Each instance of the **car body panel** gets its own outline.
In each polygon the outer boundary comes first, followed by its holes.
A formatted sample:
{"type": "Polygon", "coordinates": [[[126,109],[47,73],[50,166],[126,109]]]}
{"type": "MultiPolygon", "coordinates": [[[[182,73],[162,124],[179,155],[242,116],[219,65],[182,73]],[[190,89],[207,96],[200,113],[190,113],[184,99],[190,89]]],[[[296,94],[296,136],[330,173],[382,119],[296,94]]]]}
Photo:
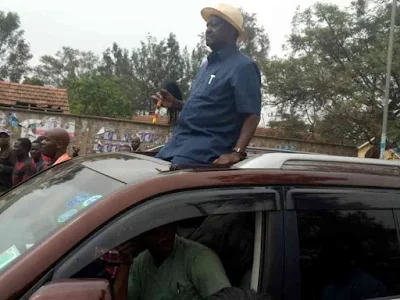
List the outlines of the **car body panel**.
{"type": "MultiPolygon", "coordinates": [[[[2,274],[0,276],[0,293],[3,299],[19,297],[24,290],[33,284],[54,264],[89,235],[109,221],[141,201],[160,195],[173,192],[208,187],[267,185],[279,185],[349,186],[400,189],[400,180],[394,176],[386,176],[324,172],[286,171],[269,169],[232,169],[210,170],[192,170],[169,172],[162,170],[157,170],[157,175],[146,176],[146,180],[131,184],[111,195],[84,211],[68,224],[55,233],[42,243],[36,246],[2,274]]],[[[126,182],[128,175],[124,174],[126,182]]],[[[154,159],[155,165],[159,160],[154,159]]],[[[166,168],[168,164],[162,165],[166,168]]],[[[256,167],[263,167],[258,164],[256,167]]]]}

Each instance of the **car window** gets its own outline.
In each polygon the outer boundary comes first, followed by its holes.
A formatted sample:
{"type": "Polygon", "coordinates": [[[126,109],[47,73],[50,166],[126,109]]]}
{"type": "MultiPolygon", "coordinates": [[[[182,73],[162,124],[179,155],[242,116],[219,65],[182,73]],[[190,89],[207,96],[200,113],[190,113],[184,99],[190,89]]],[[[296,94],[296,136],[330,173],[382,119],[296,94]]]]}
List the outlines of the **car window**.
{"type": "MultiPolygon", "coordinates": [[[[115,252],[115,248],[128,240],[152,229],[173,222],[179,226],[178,235],[201,243],[215,251],[220,257],[231,282],[238,286],[250,286],[252,272],[255,231],[255,212],[275,211],[280,209],[279,195],[275,189],[252,187],[244,188],[215,189],[181,192],[159,197],[141,204],[117,219],[100,231],[73,252],[56,268],[53,279],[69,278],[75,276],[88,278],[101,276],[111,280],[114,273],[112,267],[118,265],[118,257],[115,252]]],[[[261,234],[262,222],[259,218],[259,240],[257,244],[258,253],[261,253],[261,234]]]]}
{"type": "Polygon", "coordinates": [[[71,161],[50,169],[34,177],[3,196],[0,201],[0,274],[12,262],[14,262],[29,249],[40,242],[53,232],[64,226],[81,212],[111,193],[125,184],[94,171],[80,164],[71,161]]]}
{"type": "Polygon", "coordinates": [[[369,299],[400,294],[400,256],[398,236],[393,210],[336,210],[314,211],[297,211],[300,258],[300,267],[302,299],[369,299]]]}

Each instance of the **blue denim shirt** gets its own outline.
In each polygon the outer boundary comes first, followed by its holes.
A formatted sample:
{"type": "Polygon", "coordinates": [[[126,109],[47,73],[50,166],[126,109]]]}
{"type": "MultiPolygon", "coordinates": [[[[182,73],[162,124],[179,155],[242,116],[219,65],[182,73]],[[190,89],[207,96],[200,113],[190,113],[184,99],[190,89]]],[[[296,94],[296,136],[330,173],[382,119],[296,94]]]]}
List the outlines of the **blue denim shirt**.
{"type": "Polygon", "coordinates": [[[259,115],[261,110],[261,78],[259,69],[254,61],[239,52],[236,45],[217,52],[213,52],[208,56],[207,60],[200,68],[192,87],[189,99],[185,102],[171,138],[156,156],[176,164],[210,164],[222,154],[231,153],[239,137],[244,119],[247,115],[254,114],[259,115]]]}

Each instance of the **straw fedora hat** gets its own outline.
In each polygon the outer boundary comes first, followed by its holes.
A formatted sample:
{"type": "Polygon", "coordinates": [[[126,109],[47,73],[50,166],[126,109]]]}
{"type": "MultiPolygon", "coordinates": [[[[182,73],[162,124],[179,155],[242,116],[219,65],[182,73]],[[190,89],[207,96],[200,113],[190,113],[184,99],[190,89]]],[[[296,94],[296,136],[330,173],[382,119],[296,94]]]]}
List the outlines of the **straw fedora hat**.
{"type": "Polygon", "coordinates": [[[201,10],[201,14],[204,19],[207,23],[212,15],[219,17],[223,19],[233,26],[239,33],[238,41],[243,41],[245,37],[243,26],[243,17],[241,12],[239,9],[227,4],[219,4],[216,8],[210,7],[206,7],[201,10]]]}

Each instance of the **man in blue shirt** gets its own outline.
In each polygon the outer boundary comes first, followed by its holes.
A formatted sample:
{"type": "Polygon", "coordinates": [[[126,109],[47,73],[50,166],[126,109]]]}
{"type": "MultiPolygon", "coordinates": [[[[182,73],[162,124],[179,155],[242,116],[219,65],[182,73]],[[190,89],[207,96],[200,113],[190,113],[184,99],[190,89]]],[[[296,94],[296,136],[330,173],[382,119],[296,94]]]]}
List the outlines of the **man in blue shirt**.
{"type": "Polygon", "coordinates": [[[236,45],[237,41],[244,38],[243,23],[243,17],[239,9],[222,4],[215,8],[204,8],[201,13],[207,23],[206,42],[212,51],[200,68],[192,87],[189,99],[184,102],[174,98],[168,91],[163,90],[152,97],[157,101],[161,99],[164,107],[182,110],[175,127],[173,135],[169,142],[162,148],[157,157],[171,162],[178,165],[205,164],[234,164],[244,158],[246,149],[256,129],[260,119],[261,103],[261,79],[260,72],[256,64],[248,57],[240,53],[236,45]]]}

